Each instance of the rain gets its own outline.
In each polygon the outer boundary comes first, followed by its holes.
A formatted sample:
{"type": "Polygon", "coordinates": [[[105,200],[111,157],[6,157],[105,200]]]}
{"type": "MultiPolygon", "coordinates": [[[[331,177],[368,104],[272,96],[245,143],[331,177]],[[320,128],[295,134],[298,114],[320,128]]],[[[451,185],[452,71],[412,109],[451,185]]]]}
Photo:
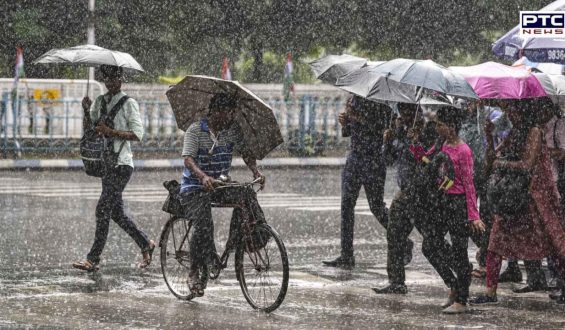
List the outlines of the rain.
{"type": "Polygon", "coordinates": [[[0,0],[0,243],[0,328],[182,329],[186,328],[297,329],[561,329],[565,327],[565,91],[565,0],[501,1],[215,0],[208,1],[0,0]]]}

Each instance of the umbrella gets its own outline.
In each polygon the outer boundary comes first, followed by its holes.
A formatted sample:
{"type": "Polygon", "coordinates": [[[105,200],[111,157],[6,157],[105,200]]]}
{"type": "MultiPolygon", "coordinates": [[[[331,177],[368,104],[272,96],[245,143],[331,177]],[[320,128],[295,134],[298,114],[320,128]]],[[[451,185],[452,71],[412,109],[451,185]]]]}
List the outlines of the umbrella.
{"type": "Polygon", "coordinates": [[[82,45],[63,49],[53,49],[49,51],[33,61],[33,64],[59,64],[93,66],[108,65],[116,66],[137,71],[144,72],[143,68],[141,66],[130,54],[122,52],[109,50],[95,45],[82,45]]]}
{"type": "Polygon", "coordinates": [[[284,141],[272,109],[256,95],[236,81],[223,80],[218,78],[203,76],[194,75],[186,77],[178,84],[171,87],[166,93],[174,113],[178,128],[186,131],[190,125],[206,116],[211,98],[218,93],[229,93],[237,100],[238,106],[235,118],[242,130],[246,144],[249,148],[249,152],[257,159],[262,159],[271,151],[284,141]]]}
{"type": "MultiPolygon", "coordinates": [[[[44,54],[32,62],[34,64],[55,64],[85,66],[94,67],[92,66],[109,65],[116,66],[141,72],[145,72],[141,66],[130,54],[122,52],[109,50],[95,45],[82,45],[63,49],[53,49],[44,54]]],[[[89,89],[89,79],[87,85],[87,94],[89,89]]]]}
{"type": "Polygon", "coordinates": [[[344,54],[345,55],[329,55],[309,63],[309,65],[318,79],[331,84],[335,84],[338,78],[354,70],[361,68],[367,63],[367,59],[361,58],[356,56],[344,54]]]}
{"type": "Polygon", "coordinates": [[[494,62],[487,62],[475,66],[461,67],[454,66],[449,68],[452,71],[461,74],[473,88],[477,94],[482,99],[521,99],[548,96],[539,81],[530,71],[520,67],[513,67],[494,62]]]}
{"type": "Polygon", "coordinates": [[[345,90],[369,99],[410,103],[418,103],[422,96],[435,92],[455,96],[467,98],[478,98],[472,88],[463,77],[432,61],[426,60],[395,59],[376,65],[363,67],[339,78],[336,85],[345,90]]]}
{"type": "MultiPolygon", "coordinates": [[[[534,62],[551,62],[561,64],[565,64],[565,38],[532,37],[520,36],[520,30],[521,26],[517,25],[494,43],[493,42],[492,50],[495,55],[502,58],[510,60],[517,60],[524,56],[534,62]]],[[[540,11],[565,11],[565,0],[558,0],[541,9],[540,11]]]]}
{"type": "Polygon", "coordinates": [[[518,67],[523,66],[530,69],[548,74],[555,75],[562,75],[564,71],[564,65],[552,63],[539,63],[530,61],[527,57],[523,57],[511,65],[518,67]]]}
{"type": "Polygon", "coordinates": [[[557,75],[542,73],[534,73],[534,75],[540,82],[547,95],[551,98],[554,103],[563,103],[565,100],[565,76],[561,75],[557,75]]]}

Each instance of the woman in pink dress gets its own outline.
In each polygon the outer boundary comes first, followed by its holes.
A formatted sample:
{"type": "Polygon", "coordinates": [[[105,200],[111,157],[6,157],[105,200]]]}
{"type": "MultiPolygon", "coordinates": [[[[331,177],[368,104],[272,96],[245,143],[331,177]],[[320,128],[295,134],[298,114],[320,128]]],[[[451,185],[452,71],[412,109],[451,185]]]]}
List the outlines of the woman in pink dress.
{"type": "Polygon", "coordinates": [[[437,132],[443,142],[434,148],[441,148],[442,153],[447,155],[453,167],[454,176],[453,185],[445,188],[439,199],[439,204],[434,207],[433,217],[429,219],[429,228],[422,233],[423,237],[422,249],[425,256],[441,277],[449,289],[448,300],[442,312],[448,314],[457,314],[466,312],[472,268],[469,263],[468,252],[468,242],[471,231],[484,232],[485,228],[479,216],[476,201],[476,194],[473,179],[473,161],[472,152],[468,145],[460,138],[458,134],[462,124],[463,115],[460,110],[452,107],[442,107],[437,112],[437,132]],[[448,232],[452,243],[447,243],[445,237],[448,232]]]}
{"type": "MultiPolygon", "coordinates": [[[[492,125],[487,124],[486,128],[488,141],[487,162],[487,168],[529,172],[530,177],[529,192],[531,197],[525,211],[512,216],[499,214],[495,214],[487,255],[487,270],[486,293],[471,300],[472,304],[498,303],[496,293],[501,265],[503,256],[515,259],[528,260],[539,260],[552,254],[557,261],[556,267],[562,279],[565,274],[565,229],[561,221],[562,217],[559,205],[559,197],[551,166],[550,156],[545,142],[543,129],[539,127],[541,115],[534,102],[514,101],[505,111],[513,126],[509,135],[496,151],[494,150],[491,131],[492,125]]],[[[559,300],[563,301],[563,294],[559,300]]]]}

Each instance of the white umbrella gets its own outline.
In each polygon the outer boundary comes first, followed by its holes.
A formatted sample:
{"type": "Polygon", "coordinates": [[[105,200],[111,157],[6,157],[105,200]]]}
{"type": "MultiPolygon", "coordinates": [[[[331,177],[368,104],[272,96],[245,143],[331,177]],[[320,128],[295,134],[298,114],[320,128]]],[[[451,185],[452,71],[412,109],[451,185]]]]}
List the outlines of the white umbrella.
{"type": "Polygon", "coordinates": [[[367,59],[347,54],[341,55],[329,55],[321,58],[309,63],[309,65],[318,79],[331,84],[335,84],[338,78],[352,71],[363,67],[368,62],[367,59]]]}
{"type": "Polygon", "coordinates": [[[543,88],[547,94],[552,100],[555,104],[561,104],[565,103],[565,76],[561,75],[548,74],[542,73],[534,73],[535,77],[539,80],[543,88]]]}
{"type": "Polygon", "coordinates": [[[122,52],[107,49],[94,45],[82,45],[63,49],[53,49],[49,51],[33,61],[33,64],[56,64],[79,65],[89,66],[110,65],[120,67],[137,71],[144,72],[144,70],[141,66],[130,54],[122,52]]]}
{"type": "MultiPolygon", "coordinates": [[[[63,49],[53,49],[44,54],[32,62],[34,64],[49,64],[70,65],[94,67],[102,65],[110,65],[132,70],[141,72],[145,72],[141,66],[130,54],[122,52],[110,50],[94,45],[82,45],[63,49]]],[[[89,82],[88,80],[87,91],[88,91],[89,82]]]]}

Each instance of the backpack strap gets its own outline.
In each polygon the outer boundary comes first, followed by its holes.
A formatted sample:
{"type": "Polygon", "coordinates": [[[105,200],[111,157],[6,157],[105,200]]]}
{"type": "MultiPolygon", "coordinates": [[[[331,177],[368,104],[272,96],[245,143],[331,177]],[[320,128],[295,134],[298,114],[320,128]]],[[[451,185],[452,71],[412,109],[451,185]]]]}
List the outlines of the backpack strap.
{"type": "MultiPolygon", "coordinates": [[[[100,116],[98,121],[96,122],[102,122],[106,123],[106,125],[112,128],[113,128],[113,121],[118,112],[120,111],[122,107],[129,98],[129,96],[125,95],[117,102],[111,110],[109,114],[107,112],[107,103],[104,96],[101,99],[101,103],[100,116]]],[[[97,125],[97,123],[93,123],[93,127],[97,125]]]]}
{"type": "Polygon", "coordinates": [[[109,121],[113,121],[118,112],[122,109],[122,107],[129,98],[130,97],[126,95],[122,97],[111,110],[107,117],[107,118],[109,121]]]}

